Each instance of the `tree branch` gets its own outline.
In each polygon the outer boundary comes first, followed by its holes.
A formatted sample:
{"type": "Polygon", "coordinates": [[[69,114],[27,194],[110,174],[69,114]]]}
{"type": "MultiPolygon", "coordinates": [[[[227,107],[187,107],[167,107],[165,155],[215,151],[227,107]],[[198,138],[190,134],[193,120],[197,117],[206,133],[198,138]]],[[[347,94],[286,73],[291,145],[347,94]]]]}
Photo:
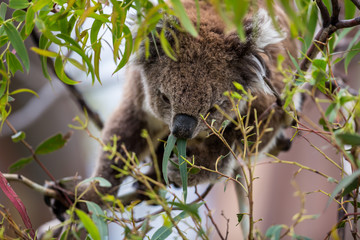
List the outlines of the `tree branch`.
{"type": "Polygon", "coordinates": [[[330,16],[327,8],[323,2],[322,0],[316,0],[316,3],[320,11],[321,16],[323,21],[323,27],[326,27],[330,22],[330,16]]]}
{"type": "Polygon", "coordinates": [[[36,183],[20,174],[3,174],[8,181],[10,182],[12,181],[19,182],[40,193],[45,196],[53,198],[58,198],[58,195],[56,191],[52,189],[45,187],[37,183],[36,183]]]}

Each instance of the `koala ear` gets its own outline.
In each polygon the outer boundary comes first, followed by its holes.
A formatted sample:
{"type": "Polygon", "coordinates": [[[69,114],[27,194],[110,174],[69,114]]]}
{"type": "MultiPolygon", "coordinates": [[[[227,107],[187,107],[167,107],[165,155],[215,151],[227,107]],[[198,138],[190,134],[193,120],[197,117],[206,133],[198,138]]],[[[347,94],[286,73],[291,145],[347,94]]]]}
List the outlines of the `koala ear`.
{"type": "Polygon", "coordinates": [[[282,31],[278,31],[273,24],[272,20],[265,9],[259,9],[257,13],[254,15],[252,25],[252,35],[251,37],[258,50],[262,50],[267,46],[271,44],[276,44],[280,42],[286,38],[286,33],[282,31]]]}
{"type": "Polygon", "coordinates": [[[255,84],[254,85],[250,87],[253,91],[262,91],[268,94],[272,94],[273,92],[265,81],[264,78],[269,78],[270,76],[270,72],[265,62],[262,57],[255,53],[251,54],[248,58],[249,70],[253,73],[252,76],[252,80],[255,84]]]}

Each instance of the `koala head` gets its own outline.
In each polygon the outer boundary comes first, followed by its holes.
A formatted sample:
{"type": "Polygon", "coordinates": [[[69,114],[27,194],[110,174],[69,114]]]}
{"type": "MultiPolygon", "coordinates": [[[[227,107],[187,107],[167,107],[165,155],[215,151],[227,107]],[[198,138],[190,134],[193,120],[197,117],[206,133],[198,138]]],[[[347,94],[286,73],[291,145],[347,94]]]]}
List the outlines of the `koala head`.
{"type": "MultiPolygon", "coordinates": [[[[244,27],[246,35],[246,40],[242,42],[235,31],[227,33],[225,25],[210,6],[201,8],[201,16],[199,32],[199,36],[195,38],[189,34],[174,27],[165,19],[157,27],[159,32],[164,28],[166,32],[165,36],[175,52],[176,61],[170,59],[162,48],[160,41],[150,36],[149,56],[145,58],[145,47],[143,46],[133,63],[140,69],[145,95],[145,108],[168,125],[172,134],[179,138],[187,139],[195,137],[207,128],[200,116],[208,116],[208,122],[214,122],[215,127],[219,127],[226,118],[213,106],[217,105],[227,114],[234,118],[233,107],[228,97],[224,96],[225,91],[236,91],[233,82],[241,83],[244,88],[254,91],[269,91],[263,80],[264,75],[268,77],[270,73],[264,61],[259,54],[267,45],[280,42],[283,38],[273,27],[270,19],[265,10],[261,10],[253,16],[244,20],[244,27]]],[[[185,6],[190,17],[196,26],[196,8],[191,6],[185,6]]]]}

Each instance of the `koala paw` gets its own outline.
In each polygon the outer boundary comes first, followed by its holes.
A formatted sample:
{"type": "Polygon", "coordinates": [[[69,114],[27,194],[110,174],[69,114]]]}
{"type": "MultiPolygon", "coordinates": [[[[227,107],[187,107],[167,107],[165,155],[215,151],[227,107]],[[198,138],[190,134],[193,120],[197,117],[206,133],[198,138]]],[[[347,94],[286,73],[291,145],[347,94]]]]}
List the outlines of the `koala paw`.
{"type": "Polygon", "coordinates": [[[44,199],[45,202],[51,209],[56,218],[63,222],[64,221],[66,220],[66,211],[70,206],[74,199],[74,194],[70,191],[67,189],[75,189],[76,184],[80,181],[80,177],[69,177],[59,180],[57,183],[53,182],[46,182],[45,185],[46,188],[54,190],[57,194],[56,198],[45,196],[44,199]]]}

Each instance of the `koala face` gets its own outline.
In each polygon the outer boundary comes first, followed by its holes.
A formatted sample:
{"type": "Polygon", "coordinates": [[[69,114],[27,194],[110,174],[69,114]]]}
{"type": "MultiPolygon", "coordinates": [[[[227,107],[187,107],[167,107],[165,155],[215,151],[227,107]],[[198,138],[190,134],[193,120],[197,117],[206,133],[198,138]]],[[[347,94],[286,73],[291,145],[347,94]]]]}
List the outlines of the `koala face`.
{"type": "Polygon", "coordinates": [[[208,116],[208,122],[214,122],[214,126],[218,128],[226,118],[213,106],[217,105],[228,115],[234,117],[234,110],[228,98],[224,96],[224,92],[235,90],[233,82],[241,83],[245,89],[252,89],[256,91],[265,91],[263,77],[269,74],[265,63],[257,53],[257,47],[255,35],[259,37],[262,32],[258,29],[254,31],[252,20],[245,22],[245,26],[247,37],[246,41],[240,41],[236,33],[225,34],[225,27],[220,20],[205,17],[200,23],[199,37],[195,38],[186,33],[175,29],[171,29],[176,36],[169,33],[165,35],[175,51],[177,61],[170,59],[161,48],[160,42],[155,41],[150,43],[150,56],[145,58],[145,49],[140,49],[140,55],[135,63],[140,69],[145,95],[145,108],[168,125],[171,132],[178,138],[194,138],[202,131],[208,129],[200,116],[208,116]],[[179,46],[177,52],[175,46],[179,46]]]}

